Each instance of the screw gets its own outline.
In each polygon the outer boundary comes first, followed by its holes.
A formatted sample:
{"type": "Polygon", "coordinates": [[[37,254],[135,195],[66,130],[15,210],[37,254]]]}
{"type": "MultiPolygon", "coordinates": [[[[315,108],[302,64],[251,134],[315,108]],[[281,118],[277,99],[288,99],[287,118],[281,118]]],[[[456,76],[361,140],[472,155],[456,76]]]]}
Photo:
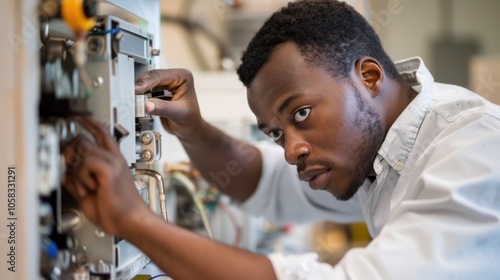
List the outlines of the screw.
{"type": "Polygon", "coordinates": [[[42,3],[40,8],[41,14],[49,18],[54,17],[57,13],[59,9],[59,4],[54,0],[47,0],[49,1],[45,1],[42,3]]]}
{"type": "Polygon", "coordinates": [[[99,77],[97,77],[92,80],[92,84],[94,88],[96,88],[100,87],[103,83],[103,79],[100,75],[99,77]]]}
{"type": "Polygon", "coordinates": [[[152,49],[151,52],[151,56],[159,56],[160,54],[160,49],[152,49]]]}
{"type": "Polygon", "coordinates": [[[147,145],[150,143],[152,139],[151,138],[149,134],[147,133],[146,133],[142,135],[141,140],[142,144],[147,145]]]}
{"type": "Polygon", "coordinates": [[[151,151],[147,150],[143,152],[141,156],[141,158],[143,161],[147,161],[151,160],[152,156],[152,155],[151,151]]]}
{"type": "Polygon", "coordinates": [[[114,39],[117,41],[119,41],[123,39],[123,34],[120,30],[119,32],[115,34],[114,39]]]}
{"type": "Polygon", "coordinates": [[[102,273],[109,273],[111,269],[110,268],[109,264],[108,264],[102,260],[99,260],[97,264],[97,272],[102,273]]]}
{"type": "Polygon", "coordinates": [[[92,55],[98,55],[102,53],[104,49],[104,45],[105,43],[101,37],[92,36],[87,38],[87,51],[92,55]]]}
{"type": "Polygon", "coordinates": [[[95,232],[96,237],[101,238],[105,237],[105,234],[101,229],[97,228],[96,227],[95,232]]]}

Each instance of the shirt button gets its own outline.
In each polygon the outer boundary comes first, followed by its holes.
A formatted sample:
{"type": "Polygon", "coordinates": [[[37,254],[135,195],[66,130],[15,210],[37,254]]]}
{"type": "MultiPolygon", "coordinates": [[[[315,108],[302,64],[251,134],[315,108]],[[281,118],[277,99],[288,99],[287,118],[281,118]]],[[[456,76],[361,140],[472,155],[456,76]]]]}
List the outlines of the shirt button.
{"type": "Polygon", "coordinates": [[[402,162],[396,162],[395,166],[394,167],[397,171],[401,171],[403,169],[404,165],[404,163],[402,162]]]}

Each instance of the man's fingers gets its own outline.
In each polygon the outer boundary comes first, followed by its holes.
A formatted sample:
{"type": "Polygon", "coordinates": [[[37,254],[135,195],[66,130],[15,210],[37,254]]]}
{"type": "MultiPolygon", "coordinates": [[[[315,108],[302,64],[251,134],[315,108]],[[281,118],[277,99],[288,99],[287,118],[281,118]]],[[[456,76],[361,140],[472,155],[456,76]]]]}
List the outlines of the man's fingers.
{"type": "Polygon", "coordinates": [[[97,189],[97,183],[93,174],[89,173],[90,170],[87,168],[79,168],[76,172],[77,177],[87,189],[94,191],[97,189]]]}
{"type": "Polygon", "coordinates": [[[77,168],[72,172],[67,174],[67,181],[74,190],[74,192],[80,196],[85,196],[88,191],[96,191],[100,187],[111,187],[107,181],[109,177],[116,175],[118,166],[113,162],[106,159],[98,152],[94,154],[90,154],[85,157],[77,168]]]}
{"type": "Polygon", "coordinates": [[[154,114],[156,106],[155,107],[155,103],[149,100],[148,99],[145,103],[145,109],[146,113],[153,114],[154,114]]]}
{"type": "Polygon", "coordinates": [[[67,166],[67,182],[73,182],[75,191],[73,194],[81,197],[86,195],[88,191],[94,191],[98,188],[98,183],[94,173],[88,166],[96,166],[107,170],[119,168],[119,164],[120,162],[114,154],[98,146],[82,135],[79,135],[70,143],[64,148],[63,153],[67,166]]]}
{"type": "Polygon", "coordinates": [[[164,72],[163,74],[163,70],[151,70],[141,74],[136,78],[135,83],[135,93],[137,94],[141,94],[159,85],[162,81],[163,80],[166,86],[172,82],[164,72]]]}
{"type": "Polygon", "coordinates": [[[192,104],[187,104],[186,102],[178,101],[169,101],[158,99],[152,98],[147,100],[146,105],[151,111],[147,112],[150,114],[155,115],[162,117],[171,119],[177,123],[181,123],[185,120],[189,119],[190,115],[194,114],[193,108],[197,108],[196,103],[192,104]]]}
{"type": "Polygon", "coordinates": [[[169,114],[170,111],[169,108],[172,102],[159,99],[157,99],[151,98],[153,99],[148,99],[146,102],[146,112],[153,115],[156,115],[169,118],[167,117],[171,116],[169,114]]]}
{"type": "Polygon", "coordinates": [[[73,197],[78,198],[82,198],[86,196],[87,195],[87,191],[83,185],[79,184],[72,179],[71,176],[67,175],[64,184],[64,186],[73,197]]]}
{"type": "Polygon", "coordinates": [[[71,172],[77,168],[84,161],[86,156],[93,155],[98,155],[106,160],[110,163],[116,162],[116,156],[105,149],[98,146],[89,139],[82,135],[79,135],[69,143],[63,148],[63,155],[65,158],[66,164],[68,168],[68,172],[71,172]]]}
{"type": "Polygon", "coordinates": [[[65,145],[62,152],[65,159],[66,164],[67,168],[67,172],[73,172],[77,166],[81,164],[84,155],[88,154],[94,145],[89,139],[82,135],[79,135],[69,143],[65,145]]]}
{"type": "Polygon", "coordinates": [[[80,184],[76,183],[77,187],[76,188],[79,196],[81,197],[85,197],[87,193],[87,190],[85,186],[80,184]]]}
{"type": "Polygon", "coordinates": [[[95,120],[94,119],[82,117],[75,120],[84,128],[90,133],[91,133],[97,144],[105,149],[114,153],[120,153],[117,145],[113,138],[106,127],[95,120]]]}
{"type": "Polygon", "coordinates": [[[192,75],[190,71],[185,69],[170,69],[166,70],[165,69],[161,70],[151,70],[141,74],[136,78],[135,85],[135,94],[141,94],[154,88],[159,87],[165,88],[169,90],[175,90],[182,85],[192,81],[192,75]]]}
{"type": "Polygon", "coordinates": [[[82,158],[82,160],[80,163],[71,170],[66,173],[64,184],[66,188],[73,196],[78,197],[85,197],[89,191],[94,191],[98,188],[95,180],[92,175],[88,173],[88,168],[82,168],[85,163],[82,158]]]}

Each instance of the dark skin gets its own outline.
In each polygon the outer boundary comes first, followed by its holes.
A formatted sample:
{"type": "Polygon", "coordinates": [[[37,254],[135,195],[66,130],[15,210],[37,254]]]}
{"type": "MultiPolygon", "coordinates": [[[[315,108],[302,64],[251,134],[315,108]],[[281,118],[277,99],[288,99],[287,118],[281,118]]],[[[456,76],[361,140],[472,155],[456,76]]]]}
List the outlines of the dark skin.
{"type": "Polygon", "coordinates": [[[254,254],[211,241],[203,237],[166,222],[151,211],[142,200],[135,188],[129,169],[117,146],[105,127],[94,120],[85,118],[77,118],[78,123],[91,132],[96,140],[95,145],[89,146],[90,141],[82,137],[74,140],[65,150],[65,156],[68,163],[74,167],[67,175],[65,185],[68,190],[77,200],[81,209],[92,222],[102,228],[106,233],[124,238],[139,248],[147,255],[164,271],[176,279],[275,279],[274,272],[268,259],[261,255],[254,254]],[[82,145],[86,145],[84,157],[78,157],[73,151],[83,150],[82,145]]]}
{"type": "MultiPolygon", "coordinates": [[[[255,189],[261,174],[261,156],[257,148],[246,143],[232,138],[212,126],[201,118],[194,88],[192,75],[189,71],[181,69],[173,69],[169,70],[154,70],[140,75],[136,81],[136,92],[144,92],[152,88],[169,89],[174,95],[171,102],[151,99],[146,104],[146,110],[152,114],[160,116],[164,128],[178,137],[190,158],[191,162],[197,167],[205,178],[210,179],[210,174],[227,170],[228,164],[234,160],[243,171],[231,177],[227,184],[220,186],[221,191],[238,201],[244,201],[252,194],[255,189]]],[[[217,181],[212,183],[217,185],[217,181]]]]}
{"type": "MultiPolygon", "coordinates": [[[[354,127],[356,116],[368,110],[380,117],[382,136],[412,99],[402,86],[386,77],[379,63],[372,58],[364,57],[358,60],[350,75],[352,85],[341,83],[322,68],[305,62],[294,43],[286,43],[278,48],[261,70],[248,90],[248,101],[265,133],[280,129],[283,133],[277,142],[285,148],[285,157],[288,162],[306,170],[313,168],[325,169],[325,162],[332,165],[324,181],[326,185],[318,184],[320,189],[325,188],[335,195],[342,195],[354,179],[352,170],[354,166],[347,163],[353,160],[349,144],[362,145],[370,142],[365,130],[354,127]],[[298,92],[303,93],[280,112],[283,100],[298,92]],[[317,121],[324,115],[330,118],[317,121]],[[364,110],[359,109],[359,104],[364,104],[364,110]],[[323,161],[317,161],[321,152],[323,161]],[[335,129],[325,129],[329,125],[335,129]]],[[[87,217],[107,233],[125,238],[144,252],[164,271],[176,279],[276,279],[272,266],[266,257],[219,244],[165,222],[146,207],[136,190],[129,170],[116,144],[105,128],[91,119],[81,118],[76,120],[94,135],[95,144],[81,137],[72,142],[65,150],[67,162],[75,162],[66,178],[66,187],[76,198],[87,217]],[[78,157],[76,152],[83,143],[88,146],[84,156],[78,157]]],[[[148,89],[161,87],[174,91],[173,101],[156,100],[146,105],[152,114],[160,115],[165,128],[179,137],[194,165],[208,178],[210,173],[226,169],[228,161],[235,160],[244,171],[232,177],[221,190],[237,200],[244,200],[253,193],[260,177],[262,167],[261,156],[256,148],[231,138],[202,120],[200,116],[191,74],[184,70],[161,70],[144,74],[138,80],[136,91],[142,92],[148,89]]]]}
{"type": "Polygon", "coordinates": [[[349,200],[366,178],[373,173],[372,164],[388,130],[399,114],[411,100],[401,98],[398,88],[399,84],[385,77],[382,67],[374,58],[364,57],[359,59],[349,77],[350,81],[340,81],[322,68],[304,60],[291,60],[289,55],[299,53],[297,46],[291,42],[279,46],[273,57],[273,63],[265,64],[248,90],[248,102],[257,119],[259,128],[284,148],[286,161],[292,165],[296,165],[300,179],[309,182],[311,189],[328,191],[340,200],[349,200]]]}

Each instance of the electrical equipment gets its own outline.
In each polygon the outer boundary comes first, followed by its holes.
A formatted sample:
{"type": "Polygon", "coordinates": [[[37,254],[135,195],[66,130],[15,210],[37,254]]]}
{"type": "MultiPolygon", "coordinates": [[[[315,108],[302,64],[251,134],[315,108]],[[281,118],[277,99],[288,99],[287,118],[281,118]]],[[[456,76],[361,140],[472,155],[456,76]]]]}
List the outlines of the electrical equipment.
{"type": "MultiPolygon", "coordinates": [[[[46,279],[130,279],[149,262],[148,257],[126,241],[106,234],[87,220],[79,210],[77,204],[62,186],[62,177],[66,170],[60,147],[85,131],[69,118],[74,115],[90,115],[105,125],[115,138],[135,180],[138,191],[151,209],[166,219],[165,188],[161,174],[154,170],[153,165],[161,157],[161,135],[153,129],[153,118],[144,112],[144,103],[152,94],[135,95],[134,88],[135,77],[153,67],[153,57],[159,54],[159,50],[153,48],[154,36],[145,29],[132,22],[147,22],[140,18],[130,22],[131,13],[114,6],[115,11],[127,15],[127,21],[118,16],[106,14],[98,15],[99,2],[88,0],[43,0],[39,2],[40,22],[40,37],[43,43],[40,53],[40,81],[41,93],[39,111],[40,119],[38,157],[40,184],[38,190],[40,201],[40,275],[46,279]]],[[[83,142],[80,150],[77,145],[76,152],[79,156],[85,156],[86,151],[83,142]]]]}

